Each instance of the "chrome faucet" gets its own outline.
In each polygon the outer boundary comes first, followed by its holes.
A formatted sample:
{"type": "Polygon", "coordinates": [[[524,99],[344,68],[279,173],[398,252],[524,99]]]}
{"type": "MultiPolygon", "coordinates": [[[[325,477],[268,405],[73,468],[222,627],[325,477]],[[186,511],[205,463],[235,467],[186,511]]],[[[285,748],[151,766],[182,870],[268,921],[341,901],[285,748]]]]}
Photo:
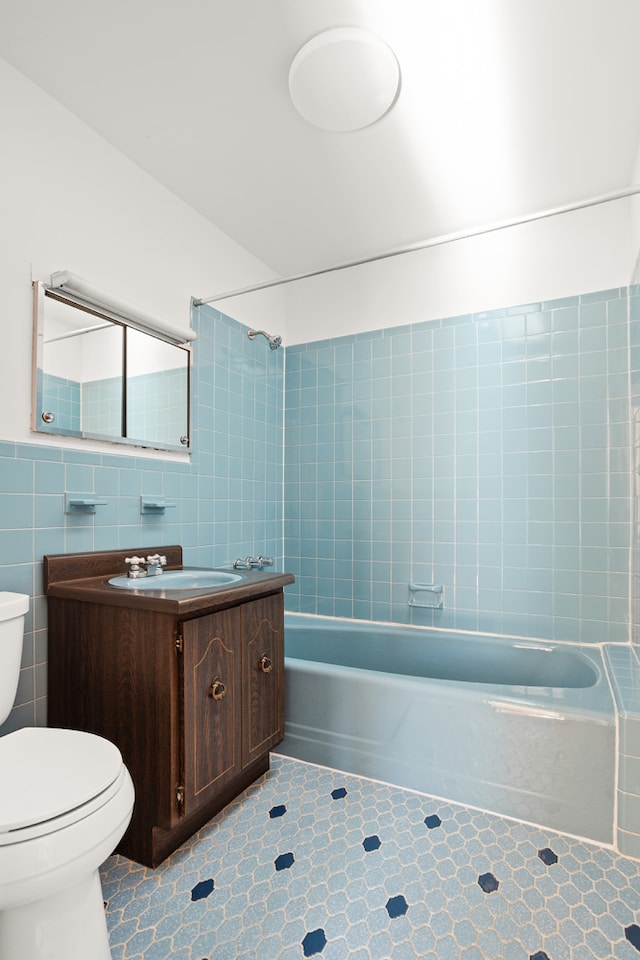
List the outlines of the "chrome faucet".
{"type": "Polygon", "coordinates": [[[266,566],[272,566],[274,562],[273,558],[269,558],[259,555],[256,559],[250,556],[244,559],[236,559],[233,563],[234,569],[245,569],[249,570],[253,568],[263,569],[266,566]]]}
{"type": "Polygon", "coordinates": [[[163,567],[167,564],[167,560],[166,556],[156,554],[147,556],[146,560],[147,568],[147,576],[155,576],[163,573],[163,567]]]}
{"type": "Polygon", "coordinates": [[[125,558],[125,563],[130,564],[131,565],[128,572],[128,577],[134,579],[145,577],[147,576],[147,571],[142,568],[146,561],[143,557],[132,556],[134,557],[125,558]]]}

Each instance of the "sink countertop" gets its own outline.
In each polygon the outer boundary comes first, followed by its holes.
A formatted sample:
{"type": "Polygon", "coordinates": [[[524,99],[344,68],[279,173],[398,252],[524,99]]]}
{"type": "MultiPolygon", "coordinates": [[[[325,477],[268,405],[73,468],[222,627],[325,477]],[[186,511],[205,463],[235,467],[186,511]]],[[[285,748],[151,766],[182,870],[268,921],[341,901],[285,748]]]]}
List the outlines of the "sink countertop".
{"type": "MultiPolygon", "coordinates": [[[[171,613],[178,616],[201,615],[273,592],[295,581],[293,574],[250,570],[236,571],[244,577],[240,582],[214,588],[204,587],[196,589],[171,590],[170,597],[157,589],[145,594],[142,580],[139,590],[125,590],[108,584],[109,578],[121,574],[122,570],[114,570],[112,574],[48,582],[47,596],[71,599],[83,602],[171,613]]],[[[211,568],[227,573],[236,572],[225,568],[211,568]]],[[[171,567],[167,572],[181,567],[171,567]]]]}

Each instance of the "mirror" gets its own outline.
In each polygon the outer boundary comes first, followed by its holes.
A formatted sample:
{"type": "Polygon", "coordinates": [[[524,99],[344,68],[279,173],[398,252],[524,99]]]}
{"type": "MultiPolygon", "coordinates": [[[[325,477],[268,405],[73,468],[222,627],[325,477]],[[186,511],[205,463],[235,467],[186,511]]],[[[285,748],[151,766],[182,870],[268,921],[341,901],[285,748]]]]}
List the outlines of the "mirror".
{"type": "Polygon", "coordinates": [[[32,412],[32,430],[42,433],[96,439],[164,450],[185,450],[189,444],[190,351],[188,346],[174,344],[125,324],[94,308],[72,302],[65,295],[34,282],[34,382],[32,412]]]}

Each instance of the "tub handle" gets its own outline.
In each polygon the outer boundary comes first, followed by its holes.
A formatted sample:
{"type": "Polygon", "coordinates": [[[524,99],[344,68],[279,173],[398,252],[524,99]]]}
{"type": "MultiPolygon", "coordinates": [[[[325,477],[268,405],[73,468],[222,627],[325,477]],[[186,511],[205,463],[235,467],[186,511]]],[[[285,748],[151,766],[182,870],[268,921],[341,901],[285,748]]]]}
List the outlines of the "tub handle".
{"type": "Polygon", "coordinates": [[[218,701],[223,699],[227,692],[227,686],[219,677],[215,677],[212,683],[210,692],[213,699],[218,701]]]}
{"type": "Polygon", "coordinates": [[[267,674],[271,672],[273,668],[273,664],[270,658],[266,654],[261,657],[260,663],[260,668],[263,673],[267,674]]]}

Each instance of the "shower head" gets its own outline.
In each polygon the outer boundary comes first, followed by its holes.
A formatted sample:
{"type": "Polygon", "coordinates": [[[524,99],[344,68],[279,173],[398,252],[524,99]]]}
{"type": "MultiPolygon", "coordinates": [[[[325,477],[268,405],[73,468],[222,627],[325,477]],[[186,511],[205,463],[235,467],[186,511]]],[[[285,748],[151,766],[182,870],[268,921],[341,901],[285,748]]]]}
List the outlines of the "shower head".
{"type": "Polygon", "coordinates": [[[282,345],[282,338],[279,336],[273,336],[262,330],[248,330],[248,337],[252,340],[258,335],[264,336],[269,341],[270,349],[275,350],[282,345]]]}

